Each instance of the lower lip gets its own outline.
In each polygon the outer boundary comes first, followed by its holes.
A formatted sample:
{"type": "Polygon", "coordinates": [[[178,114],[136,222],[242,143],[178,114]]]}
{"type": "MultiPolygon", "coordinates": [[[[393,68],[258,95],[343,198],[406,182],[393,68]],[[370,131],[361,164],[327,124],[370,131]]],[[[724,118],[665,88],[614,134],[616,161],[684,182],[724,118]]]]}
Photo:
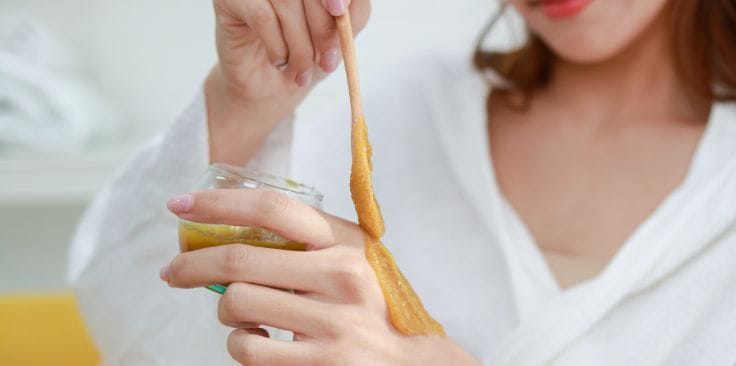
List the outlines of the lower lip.
{"type": "Polygon", "coordinates": [[[551,0],[542,2],[540,5],[547,16],[551,18],[566,18],[574,16],[580,13],[592,0],[551,0]]]}

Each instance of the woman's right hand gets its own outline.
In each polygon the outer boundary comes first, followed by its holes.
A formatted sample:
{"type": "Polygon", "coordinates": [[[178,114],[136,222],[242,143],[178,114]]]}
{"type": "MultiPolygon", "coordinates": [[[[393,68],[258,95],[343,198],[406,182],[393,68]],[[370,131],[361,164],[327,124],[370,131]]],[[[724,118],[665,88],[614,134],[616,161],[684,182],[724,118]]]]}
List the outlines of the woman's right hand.
{"type": "Polygon", "coordinates": [[[205,83],[210,132],[211,160],[215,162],[244,163],[243,159],[255,150],[275,124],[291,113],[306,95],[311,86],[337,67],[340,53],[334,16],[342,14],[349,7],[354,28],[357,32],[366,25],[370,12],[370,0],[213,0],[216,17],[216,40],[219,62],[212,70],[205,83]]]}

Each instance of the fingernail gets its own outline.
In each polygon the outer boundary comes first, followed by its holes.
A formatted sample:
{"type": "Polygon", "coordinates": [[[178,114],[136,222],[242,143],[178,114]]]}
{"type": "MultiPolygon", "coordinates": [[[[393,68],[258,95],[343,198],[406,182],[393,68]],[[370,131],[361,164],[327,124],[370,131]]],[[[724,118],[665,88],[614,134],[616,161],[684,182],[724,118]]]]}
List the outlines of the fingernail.
{"type": "Polygon", "coordinates": [[[167,202],[167,206],[170,211],[174,213],[183,213],[187,212],[192,208],[193,204],[193,196],[190,194],[186,194],[175,197],[171,199],[167,202]]]}
{"type": "Polygon", "coordinates": [[[311,68],[301,72],[296,76],[295,80],[297,84],[301,87],[303,87],[307,86],[311,82],[312,76],[312,70],[311,68]]]}
{"type": "Polygon", "coordinates": [[[323,70],[328,73],[334,71],[337,67],[338,60],[339,56],[339,50],[336,48],[330,50],[323,53],[320,57],[320,65],[323,70]]]}
{"type": "Polygon", "coordinates": [[[325,6],[330,14],[334,16],[338,16],[343,14],[346,10],[345,0],[325,0],[325,6]]]}
{"type": "Polygon", "coordinates": [[[168,283],[169,281],[169,277],[170,273],[169,264],[167,264],[161,268],[159,273],[160,277],[161,280],[168,283]]]}

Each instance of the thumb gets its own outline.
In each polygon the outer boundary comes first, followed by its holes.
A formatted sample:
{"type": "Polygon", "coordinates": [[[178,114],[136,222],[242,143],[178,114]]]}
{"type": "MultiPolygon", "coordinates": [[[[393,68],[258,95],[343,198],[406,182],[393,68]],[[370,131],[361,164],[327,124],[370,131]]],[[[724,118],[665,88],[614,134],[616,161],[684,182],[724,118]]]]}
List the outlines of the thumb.
{"type": "Polygon", "coordinates": [[[332,16],[338,16],[344,14],[348,8],[350,4],[350,0],[322,0],[323,5],[332,16]]]}

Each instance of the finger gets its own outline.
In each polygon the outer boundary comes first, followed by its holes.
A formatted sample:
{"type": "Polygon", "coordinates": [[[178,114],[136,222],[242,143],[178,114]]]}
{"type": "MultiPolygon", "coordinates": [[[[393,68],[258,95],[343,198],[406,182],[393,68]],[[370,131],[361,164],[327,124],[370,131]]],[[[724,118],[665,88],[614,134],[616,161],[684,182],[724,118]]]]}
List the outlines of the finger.
{"type": "MultiPolygon", "coordinates": [[[[256,247],[239,244],[233,244],[202,249],[177,255],[164,270],[167,274],[164,279],[171,287],[184,288],[193,288],[206,286],[215,283],[227,284],[241,282],[282,289],[291,289],[305,294],[338,298],[348,301],[360,301],[369,298],[371,287],[365,285],[375,282],[375,275],[362,254],[363,248],[335,247],[325,250],[306,252],[298,252],[256,247]]],[[[230,324],[238,329],[248,327],[240,324],[230,324]]]]}
{"type": "Polygon", "coordinates": [[[355,34],[359,33],[364,29],[368,22],[370,16],[371,10],[371,2],[368,0],[353,0],[349,5],[352,27],[355,34]]]}
{"type": "Polygon", "coordinates": [[[353,236],[359,227],[354,223],[323,212],[305,203],[274,191],[259,189],[248,190],[222,189],[209,189],[171,199],[168,203],[169,209],[183,219],[196,222],[257,227],[268,229],[288,239],[307,245],[309,249],[323,248],[340,243],[353,236]]]}
{"type": "Polygon", "coordinates": [[[349,5],[350,0],[321,0],[323,7],[333,16],[338,16],[343,14],[346,10],[349,5]]]}
{"type": "Polygon", "coordinates": [[[309,85],[312,80],[315,55],[312,43],[309,34],[309,30],[304,12],[304,8],[302,0],[272,0],[273,7],[280,20],[282,30],[288,49],[288,70],[293,74],[295,82],[302,87],[309,85]]]}
{"type": "Polygon", "coordinates": [[[266,52],[270,63],[277,67],[285,65],[288,59],[288,50],[277,14],[270,2],[267,0],[250,0],[246,1],[232,0],[224,0],[219,2],[223,10],[240,19],[250,28],[254,31],[259,38],[266,52]]]}
{"type": "Polygon", "coordinates": [[[327,73],[334,71],[336,69],[339,59],[339,52],[338,41],[336,31],[336,23],[334,18],[325,8],[321,0],[305,0],[304,4],[306,15],[311,37],[319,63],[320,68],[327,73]]]}
{"type": "Polygon", "coordinates": [[[193,288],[206,286],[213,283],[219,283],[224,284],[236,282],[246,282],[270,287],[320,293],[325,284],[320,277],[330,272],[328,260],[333,260],[332,256],[323,258],[317,252],[299,252],[257,247],[240,244],[229,245],[206,248],[181,254],[174,258],[167,269],[168,274],[166,280],[170,286],[180,288],[193,288]],[[313,264],[305,267],[305,263],[313,264]]]}
{"type": "Polygon", "coordinates": [[[364,28],[368,21],[371,10],[371,4],[370,0],[357,0],[353,1],[349,0],[320,0],[328,13],[334,16],[338,16],[344,14],[349,7],[352,24],[352,27],[355,33],[359,32],[364,28]]]}
{"type": "Polygon", "coordinates": [[[258,285],[237,282],[230,285],[220,300],[218,307],[218,317],[221,323],[229,326],[244,322],[252,322],[287,330],[313,337],[326,334],[330,329],[334,329],[338,325],[333,323],[330,311],[333,307],[327,307],[324,303],[303,296],[258,285]]]}
{"type": "Polygon", "coordinates": [[[250,366],[268,366],[309,365],[320,364],[317,358],[317,353],[314,345],[301,342],[289,342],[266,338],[259,335],[255,335],[243,330],[238,329],[232,332],[228,338],[227,345],[227,349],[233,359],[242,364],[250,366]]]}

